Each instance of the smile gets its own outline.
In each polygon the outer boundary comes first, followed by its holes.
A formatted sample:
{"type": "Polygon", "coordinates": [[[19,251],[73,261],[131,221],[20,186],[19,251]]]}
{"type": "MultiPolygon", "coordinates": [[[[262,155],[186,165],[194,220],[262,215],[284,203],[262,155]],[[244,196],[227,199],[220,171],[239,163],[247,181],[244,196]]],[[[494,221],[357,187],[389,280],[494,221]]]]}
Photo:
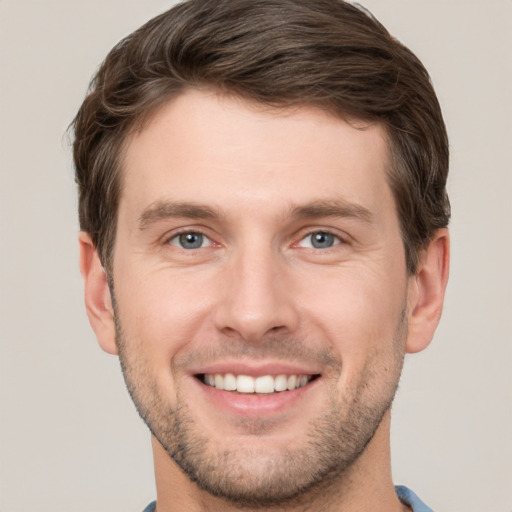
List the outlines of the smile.
{"type": "Polygon", "coordinates": [[[214,374],[203,374],[199,376],[200,380],[206,385],[220,390],[227,391],[250,394],[269,394],[279,392],[291,391],[305,386],[315,378],[315,375],[302,375],[292,374],[288,375],[284,374],[274,376],[272,375],[263,375],[256,377],[241,374],[237,375],[230,373],[216,373],[214,374]]]}

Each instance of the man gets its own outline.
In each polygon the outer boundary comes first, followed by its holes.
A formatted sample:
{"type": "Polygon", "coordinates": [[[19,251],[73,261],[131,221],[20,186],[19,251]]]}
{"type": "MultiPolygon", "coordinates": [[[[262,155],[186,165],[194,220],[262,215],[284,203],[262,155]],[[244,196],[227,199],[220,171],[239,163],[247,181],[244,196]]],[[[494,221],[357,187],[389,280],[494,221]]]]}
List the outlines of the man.
{"type": "Polygon", "coordinates": [[[79,194],[81,269],[89,318],[102,349],[119,356],[127,387],[152,436],[158,500],[146,509],[160,512],[216,510],[429,511],[412,491],[392,485],[389,448],[390,408],[399,380],[405,352],[419,352],[429,344],[440,317],[448,273],[448,233],[449,205],[445,189],[448,166],[448,143],[439,105],[425,69],[414,55],[394,39],[370,14],[339,0],[189,0],[154,19],[116,46],[103,63],[75,120],[74,154],[79,194]]]}

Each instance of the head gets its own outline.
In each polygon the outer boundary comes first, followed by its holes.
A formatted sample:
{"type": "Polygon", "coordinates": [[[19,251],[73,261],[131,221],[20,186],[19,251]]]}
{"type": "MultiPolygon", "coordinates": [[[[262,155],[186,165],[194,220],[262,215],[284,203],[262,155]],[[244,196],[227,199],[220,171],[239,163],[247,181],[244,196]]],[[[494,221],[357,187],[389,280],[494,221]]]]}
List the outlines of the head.
{"type": "Polygon", "coordinates": [[[212,495],[243,505],[268,506],[298,499],[346,476],[345,483],[381,470],[390,405],[397,387],[405,351],[419,351],[429,343],[439,317],[446,280],[448,203],[445,190],[448,154],[445,130],[437,101],[425,69],[409,50],[393,39],[378,22],[354,6],[335,0],[190,0],[153,19],[114,48],[101,67],[75,120],[75,162],[80,194],[80,220],[82,231],[82,263],[89,316],[103,349],[119,354],[126,382],[138,410],[155,437],[155,454],[167,454],[188,478],[212,495]]]}

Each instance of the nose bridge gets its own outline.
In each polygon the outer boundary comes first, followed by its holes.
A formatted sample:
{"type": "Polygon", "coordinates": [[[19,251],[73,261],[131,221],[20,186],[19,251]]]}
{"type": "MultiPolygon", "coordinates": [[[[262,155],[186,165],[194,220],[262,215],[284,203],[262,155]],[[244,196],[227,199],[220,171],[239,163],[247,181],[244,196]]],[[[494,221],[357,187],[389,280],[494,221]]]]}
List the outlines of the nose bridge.
{"type": "Polygon", "coordinates": [[[252,241],[246,243],[233,252],[226,270],[229,277],[225,282],[225,288],[222,294],[222,299],[217,308],[215,321],[218,329],[231,333],[236,332],[239,336],[248,341],[256,341],[271,331],[284,330],[293,330],[298,322],[290,291],[286,284],[287,278],[285,264],[277,251],[270,244],[259,241],[252,241]]]}

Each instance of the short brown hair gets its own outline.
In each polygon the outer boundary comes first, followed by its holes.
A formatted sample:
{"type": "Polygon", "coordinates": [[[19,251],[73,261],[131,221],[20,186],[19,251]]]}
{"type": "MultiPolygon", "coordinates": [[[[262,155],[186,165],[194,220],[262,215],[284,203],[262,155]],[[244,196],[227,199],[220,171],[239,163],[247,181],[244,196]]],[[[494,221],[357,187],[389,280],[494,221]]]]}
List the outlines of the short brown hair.
{"type": "Polygon", "coordinates": [[[104,266],[109,271],[114,248],[117,213],[122,183],[120,159],[125,138],[152,112],[170,98],[187,89],[207,86],[276,107],[316,105],[337,115],[382,123],[389,136],[391,163],[387,177],[396,203],[409,273],[416,272],[419,250],[427,244],[436,230],[448,225],[450,210],[446,189],[449,156],[447,135],[440,108],[427,71],[415,55],[391,36],[384,27],[367,12],[341,0],[187,0],[151,20],[113,48],[92,80],[90,89],[73,123],[75,137],[73,148],[79,195],[79,216],[81,229],[90,233],[104,266]]]}

